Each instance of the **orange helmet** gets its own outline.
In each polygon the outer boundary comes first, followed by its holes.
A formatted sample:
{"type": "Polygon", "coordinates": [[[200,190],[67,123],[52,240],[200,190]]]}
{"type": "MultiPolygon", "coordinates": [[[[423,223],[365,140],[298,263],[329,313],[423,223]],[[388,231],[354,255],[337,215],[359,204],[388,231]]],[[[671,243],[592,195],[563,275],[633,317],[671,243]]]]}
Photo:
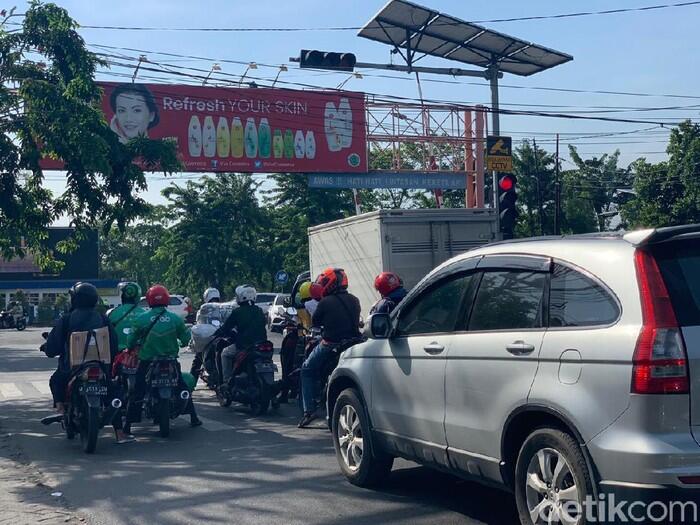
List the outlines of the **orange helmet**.
{"type": "Polygon", "coordinates": [[[348,285],[348,279],[347,275],[343,269],[328,267],[317,277],[310,290],[312,297],[317,300],[332,294],[340,290],[347,289],[348,285]]]}
{"type": "Polygon", "coordinates": [[[150,287],[146,294],[146,298],[147,302],[150,307],[163,306],[168,306],[170,298],[167,288],[159,284],[150,287]]]}
{"type": "Polygon", "coordinates": [[[376,290],[384,297],[388,295],[393,291],[402,286],[402,280],[395,272],[383,272],[375,278],[374,285],[376,290]]]}

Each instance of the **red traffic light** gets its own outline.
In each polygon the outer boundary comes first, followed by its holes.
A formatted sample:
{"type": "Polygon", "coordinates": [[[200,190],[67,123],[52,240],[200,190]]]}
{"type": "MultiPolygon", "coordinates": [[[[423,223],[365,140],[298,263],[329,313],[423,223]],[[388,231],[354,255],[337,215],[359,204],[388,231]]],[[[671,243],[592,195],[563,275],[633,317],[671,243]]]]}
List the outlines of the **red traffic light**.
{"type": "Polygon", "coordinates": [[[512,190],[515,186],[515,178],[510,175],[506,175],[501,177],[499,181],[499,188],[504,192],[512,190]]]}

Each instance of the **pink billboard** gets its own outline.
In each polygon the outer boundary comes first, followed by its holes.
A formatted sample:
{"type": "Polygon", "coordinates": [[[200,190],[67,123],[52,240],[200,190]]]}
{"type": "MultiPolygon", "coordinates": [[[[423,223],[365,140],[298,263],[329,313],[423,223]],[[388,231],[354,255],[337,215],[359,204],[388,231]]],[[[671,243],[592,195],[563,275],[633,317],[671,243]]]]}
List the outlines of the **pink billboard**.
{"type": "Polygon", "coordinates": [[[100,83],[104,90],[102,105],[107,122],[123,142],[140,135],[156,138],[168,138],[176,141],[184,171],[199,172],[235,171],[244,172],[367,172],[367,150],[364,95],[360,93],[331,91],[302,91],[262,88],[229,88],[182,85],[100,83]]]}

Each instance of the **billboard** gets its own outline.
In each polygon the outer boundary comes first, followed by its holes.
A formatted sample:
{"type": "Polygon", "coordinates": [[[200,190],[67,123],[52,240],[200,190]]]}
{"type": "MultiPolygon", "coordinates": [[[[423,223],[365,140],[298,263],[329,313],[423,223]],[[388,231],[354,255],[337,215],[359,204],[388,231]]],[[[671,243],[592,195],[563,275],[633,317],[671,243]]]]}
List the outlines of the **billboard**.
{"type": "MultiPolygon", "coordinates": [[[[200,86],[101,82],[103,90],[102,108],[110,127],[123,143],[141,134],[156,139],[173,139],[177,144],[179,156],[186,172],[367,172],[367,149],[364,95],[360,93],[332,91],[307,91],[267,88],[229,88],[200,86]]],[[[46,169],[60,169],[60,164],[47,159],[41,164],[46,169]]]]}
{"type": "MultiPolygon", "coordinates": [[[[23,259],[17,258],[9,260],[0,259],[0,281],[17,280],[46,279],[96,279],[98,275],[99,264],[98,247],[98,235],[96,231],[90,231],[86,233],[86,238],[79,242],[77,249],[73,252],[68,254],[62,254],[57,251],[53,252],[56,259],[65,263],[63,270],[57,274],[43,273],[30,253],[23,259]]],[[[48,237],[44,242],[50,249],[54,249],[57,243],[69,237],[73,233],[73,228],[63,227],[53,227],[48,229],[48,237]]]]}

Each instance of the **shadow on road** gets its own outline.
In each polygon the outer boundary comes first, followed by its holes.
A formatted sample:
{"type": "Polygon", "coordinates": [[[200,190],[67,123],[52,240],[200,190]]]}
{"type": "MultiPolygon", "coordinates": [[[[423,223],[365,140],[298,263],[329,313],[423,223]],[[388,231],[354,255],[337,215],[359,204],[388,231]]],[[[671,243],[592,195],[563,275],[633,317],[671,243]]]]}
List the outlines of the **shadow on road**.
{"type": "Polygon", "coordinates": [[[279,413],[255,419],[242,412],[219,408],[209,392],[197,393],[198,410],[203,417],[228,426],[226,430],[189,429],[184,418],[177,420],[169,439],[161,439],[147,423],[135,430],[140,442],[121,446],[114,444],[107,428],[100,440],[96,456],[82,454],[79,443],[67,441],[59,426],[43,427],[36,421],[48,413],[48,403],[26,402],[0,405],[0,423],[4,431],[11,433],[25,456],[52,478],[71,504],[99,517],[100,523],[140,524],[247,523],[354,525],[368,523],[415,524],[468,523],[508,524],[517,522],[512,499],[509,495],[405,462],[399,462],[385,485],[377,490],[360,489],[347,483],[338,470],[329,433],[325,429],[299,430],[295,426],[298,415],[294,405],[283,406],[279,413]]]}

